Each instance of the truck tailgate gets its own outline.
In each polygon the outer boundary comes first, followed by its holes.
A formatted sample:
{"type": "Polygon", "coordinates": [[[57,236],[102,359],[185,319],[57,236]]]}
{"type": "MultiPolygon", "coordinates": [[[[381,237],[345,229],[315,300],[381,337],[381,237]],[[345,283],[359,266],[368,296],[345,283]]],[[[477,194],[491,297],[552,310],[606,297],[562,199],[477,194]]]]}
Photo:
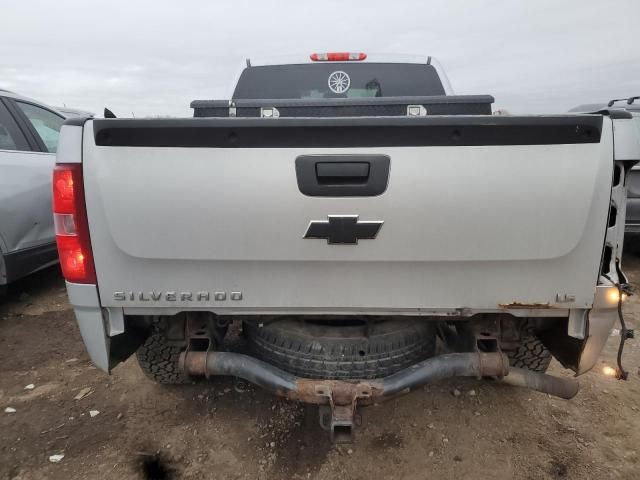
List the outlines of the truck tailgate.
{"type": "Polygon", "coordinates": [[[95,120],[85,123],[83,146],[84,181],[91,239],[102,306],[204,308],[222,312],[396,312],[418,314],[497,309],[518,304],[566,308],[592,305],[605,232],[613,169],[611,121],[600,116],[535,117],[440,117],[436,118],[95,120]],[[299,190],[295,158],[313,155],[336,156],[380,155],[390,158],[387,188],[376,196],[307,196],[299,190]],[[383,222],[375,238],[358,240],[357,244],[331,244],[324,238],[303,238],[311,221],[326,222],[333,215],[356,216],[362,222],[383,222]],[[576,301],[559,302],[567,294],[576,301]]]}

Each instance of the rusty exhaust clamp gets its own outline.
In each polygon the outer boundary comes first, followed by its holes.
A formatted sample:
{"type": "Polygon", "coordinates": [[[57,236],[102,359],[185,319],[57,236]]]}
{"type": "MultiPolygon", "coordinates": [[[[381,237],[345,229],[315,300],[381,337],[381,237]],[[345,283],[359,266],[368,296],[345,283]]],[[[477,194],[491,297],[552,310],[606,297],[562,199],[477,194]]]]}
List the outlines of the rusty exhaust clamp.
{"type": "Polygon", "coordinates": [[[189,351],[182,354],[180,360],[181,368],[190,376],[233,376],[241,378],[280,396],[305,403],[321,405],[321,424],[330,431],[332,442],[347,443],[352,441],[357,406],[380,402],[442,379],[456,377],[493,377],[513,385],[525,387],[564,398],[571,398],[577,393],[578,385],[576,380],[554,377],[525,370],[510,368],[507,356],[500,352],[451,353],[430,358],[382,379],[364,380],[329,380],[300,378],[255,358],[246,355],[228,352],[205,352],[189,351]],[[329,416],[329,421],[322,421],[325,415],[329,416]]]}

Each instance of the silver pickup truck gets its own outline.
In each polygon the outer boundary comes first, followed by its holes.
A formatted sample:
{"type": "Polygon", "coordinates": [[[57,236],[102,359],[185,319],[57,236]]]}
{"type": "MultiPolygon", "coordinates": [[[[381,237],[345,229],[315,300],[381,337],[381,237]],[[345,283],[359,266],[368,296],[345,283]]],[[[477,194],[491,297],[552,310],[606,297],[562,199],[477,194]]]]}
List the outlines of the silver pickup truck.
{"type": "Polygon", "coordinates": [[[199,376],[236,376],[293,400],[320,405],[321,420],[336,442],[351,440],[356,407],[388,399],[440,379],[461,376],[488,378],[570,399],[579,389],[575,379],[545,374],[552,356],[579,375],[593,368],[620,310],[627,286],[620,262],[625,220],[625,177],[640,156],[640,141],[628,112],[534,116],[492,116],[490,96],[455,96],[437,63],[431,58],[378,56],[361,53],[318,53],[302,58],[246,62],[230,100],[193,102],[196,118],[162,119],[71,119],[63,126],[54,176],[54,215],[61,264],[82,337],[95,364],[106,372],[135,352],[143,372],[160,383],[180,383],[199,376]],[[229,347],[224,337],[233,322],[243,326],[242,351],[229,347]]]}

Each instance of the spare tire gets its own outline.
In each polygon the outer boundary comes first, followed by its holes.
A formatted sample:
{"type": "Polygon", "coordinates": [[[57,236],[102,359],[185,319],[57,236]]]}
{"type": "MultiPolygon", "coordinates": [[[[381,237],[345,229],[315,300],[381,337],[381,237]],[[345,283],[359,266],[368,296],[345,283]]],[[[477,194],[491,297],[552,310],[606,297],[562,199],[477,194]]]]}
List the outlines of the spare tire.
{"type": "Polygon", "coordinates": [[[305,320],[289,317],[278,317],[262,324],[246,321],[243,326],[250,347],[255,356],[283,370],[302,377],[320,379],[368,379],[385,377],[434,355],[436,336],[435,323],[415,318],[399,317],[376,321],[345,320],[341,321],[305,320]]]}

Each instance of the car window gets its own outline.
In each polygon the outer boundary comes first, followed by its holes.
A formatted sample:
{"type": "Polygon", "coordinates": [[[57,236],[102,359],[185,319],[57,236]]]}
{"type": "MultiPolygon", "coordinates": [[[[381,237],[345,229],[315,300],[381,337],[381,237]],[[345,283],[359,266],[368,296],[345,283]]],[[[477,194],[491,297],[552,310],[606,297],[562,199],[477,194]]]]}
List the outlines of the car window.
{"type": "Polygon", "coordinates": [[[11,117],[8,111],[0,101],[0,150],[29,150],[29,148],[24,137],[11,117]]]}
{"type": "Polygon", "coordinates": [[[6,127],[0,122],[0,149],[5,150],[17,150],[17,146],[6,127]]]}
{"type": "Polygon", "coordinates": [[[64,121],[64,118],[46,109],[27,103],[17,101],[16,103],[26,116],[42,140],[48,152],[55,153],[57,149],[58,141],[60,130],[64,121]]]}

